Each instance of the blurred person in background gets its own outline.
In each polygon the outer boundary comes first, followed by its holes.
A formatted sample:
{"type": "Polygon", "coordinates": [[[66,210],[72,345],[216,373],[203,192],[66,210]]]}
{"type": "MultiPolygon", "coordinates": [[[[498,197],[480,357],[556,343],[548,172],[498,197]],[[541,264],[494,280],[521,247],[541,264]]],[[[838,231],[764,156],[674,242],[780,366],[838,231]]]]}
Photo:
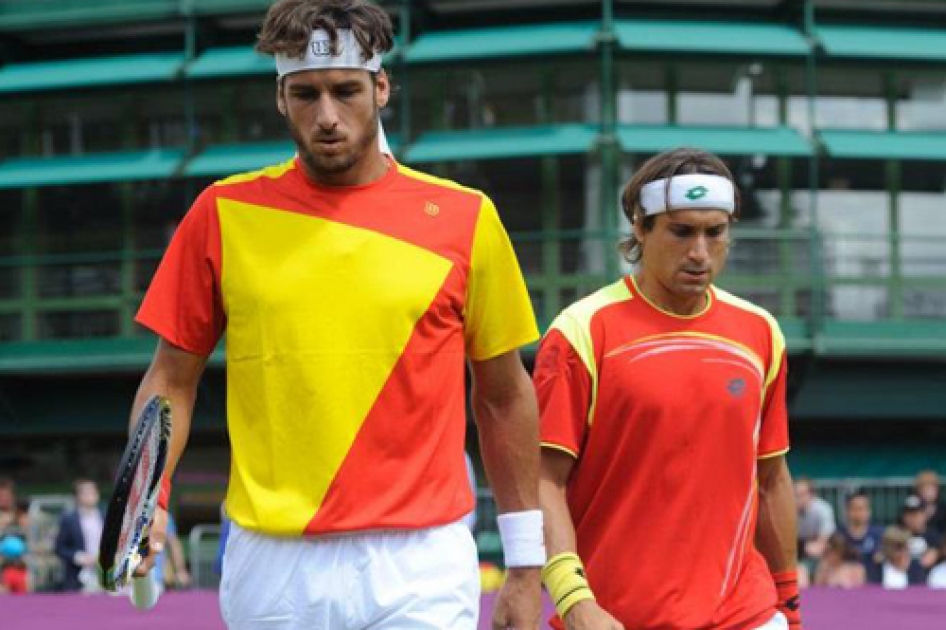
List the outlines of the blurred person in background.
{"type": "Polygon", "coordinates": [[[0,537],[0,593],[21,594],[28,592],[28,572],[25,562],[27,547],[25,541],[19,536],[12,534],[7,534],[0,537]]]}
{"type": "Polygon", "coordinates": [[[813,481],[806,477],[800,477],[795,482],[794,486],[797,511],[798,543],[799,559],[813,576],[817,565],[826,550],[828,540],[837,529],[834,509],[828,502],[816,495],[813,481]]]}
{"type": "Polygon", "coordinates": [[[845,503],[845,520],[840,532],[853,547],[859,552],[862,563],[866,566],[877,551],[885,528],[871,522],[872,516],[871,498],[863,491],[856,491],[848,496],[845,503]]]}
{"type": "Polygon", "coordinates": [[[927,584],[930,588],[941,589],[946,589],[946,537],[944,537],[939,548],[939,563],[930,570],[927,580],[927,584]]]}
{"type": "Polygon", "coordinates": [[[886,528],[882,538],[879,552],[875,556],[874,561],[868,566],[867,577],[869,583],[881,585],[887,589],[901,589],[912,586],[925,584],[925,572],[918,562],[912,558],[909,549],[910,533],[901,527],[894,525],[886,528]]]}
{"type": "Polygon", "coordinates": [[[910,534],[909,548],[912,557],[927,571],[939,561],[939,550],[942,539],[941,533],[928,524],[928,513],[923,499],[917,495],[908,495],[904,501],[901,513],[900,523],[910,534]]]}
{"type": "Polygon", "coordinates": [[[55,551],[62,563],[64,571],[63,576],[62,590],[93,592],[100,590],[97,574],[97,557],[100,544],[104,518],[100,505],[100,495],[96,482],[89,479],[79,479],[74,482],[75,510],[62,515],[55,544],[55,551]]]}
{"type": "Polygon", "coordinates": [[[169,511],[168,516],[165,545],[163,550],[155,560],[154,573],[154,579],[164,589],[184,589],[191,586],[191,576],[188,568],[187,561],[174,517],[169,511]]]}
{"type": "Polygon", "coordinates": [[[914,492],[923,499],[928,517],[928,523],[941,533],[946,533],[946,504],[940,498],[940,480],[938,474],[932,470],[924,470],[917,474],[914,484],[914,492]]]}
{"type": "Polygon", "coordinates": [[[16,524],[17,518],[17,503],[15,486],[15,482],[11,479],[7,477],[0,477],[0,535],[8,528],[16,524]]]}
{"type": "Polygon", "coordinates": [[[622,206],[634,232],[620,247],[635,271],[563,310],[544,337],[536,359],[534,381],[539,400],[543,451],[539,498],[546,515],[546,542],[550,558],[542,575],[558,611],[553,627],[571,630],[800,629],[802,625],[797,581],[795,511],[792,482],[785,458],[789,443],[785,390],[787,373],[784,337],[775,319],[766,311],[716,287],[712,282],[725,266],[731,242],[731,225],[739,216],[739,194],[727,165],[716,156],[698,149],[682,148],[662,153],[644,163],[623,190],[622,206]]]}
{"type": "Polygon", "coordinates": [[[849,589],[863,586],[866,582],[866,567],[858,550],[841,532],[832,535],[829,539],[826,550],[817,568],[813,581],[813,585],[820,586],[845,588],[849,589]]]}

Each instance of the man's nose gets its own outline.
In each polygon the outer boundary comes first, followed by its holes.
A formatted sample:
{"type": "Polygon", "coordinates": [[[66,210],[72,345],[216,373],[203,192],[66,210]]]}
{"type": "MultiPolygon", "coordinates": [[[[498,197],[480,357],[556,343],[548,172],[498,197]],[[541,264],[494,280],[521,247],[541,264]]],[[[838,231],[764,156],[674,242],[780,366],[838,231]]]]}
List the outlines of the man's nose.
{"type": "Polygon", "coordinates": [[[316,115],[316,124],[321,128],[325,130],[333,130],[339,123],[338,110],[336,104],[330,95],[322,95],[317,104],[316,115]]]}

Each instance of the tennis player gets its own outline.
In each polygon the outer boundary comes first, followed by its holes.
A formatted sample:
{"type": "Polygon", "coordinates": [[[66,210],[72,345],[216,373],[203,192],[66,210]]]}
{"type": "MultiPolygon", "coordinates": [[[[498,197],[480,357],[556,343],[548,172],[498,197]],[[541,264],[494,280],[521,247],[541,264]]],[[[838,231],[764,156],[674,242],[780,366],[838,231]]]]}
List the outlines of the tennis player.
{"type": "Polygon", "coordinates": [[[732,222],[738,217],[739,197],[728,168],[717,157],[699,150],[679,149],[656,156],[644,164],[623,191],[622,204],[634,232],[622,249],[636,271],[567,308],[554,322],[541,344],[534,379],[539,399],[543,448],[539,498],[545,513],[549,561],[542,575],[559,612],[554,627],[577,629],[692,630],[799,630],[795,518],[791,478],[783,456],[788,449],[785,341],[774,318],[762,309],[711,285],[727,260],[732,222]]]}
{"type": "MultiPolygon", "coordinates": [[[[388,14],[366,0],[282,0],[271,6],[259,35],[258,50],[276,55],[278,104],[299,154],[283,164],[221,180],[202,192],[179,227],[136,318],[160,336],[157,352],[136,397],[136,408],[157,391],[169,396],[174,407],[170,467],[172,472],[186,446],[196,389],[208,355],[226,332],[228,426],[233,456],[225,507],[232,524],[226,549],[220,596],[223,617],[232,630],[387,629],[476,629],[480,581],[476,546],[462,518],[475,507],[464,462],[465,406],[464,367],[468,358],[474,382],[472,399],[486,468],[498,504],[509,577],[496,608],[495,628],[536,629],[540,615],[540,570],[546,559],[537,494],[540,448],[534,391],[517,349],[539,338],[529,298],[512,248],[492,201],[483,193],[406,168],[379,150],[379,109],[387,104],[391,89],[380,58],[393,44],[388,14]]],[[[155,549],[163,545],[164,510],[155,517],[155,549]]]]}

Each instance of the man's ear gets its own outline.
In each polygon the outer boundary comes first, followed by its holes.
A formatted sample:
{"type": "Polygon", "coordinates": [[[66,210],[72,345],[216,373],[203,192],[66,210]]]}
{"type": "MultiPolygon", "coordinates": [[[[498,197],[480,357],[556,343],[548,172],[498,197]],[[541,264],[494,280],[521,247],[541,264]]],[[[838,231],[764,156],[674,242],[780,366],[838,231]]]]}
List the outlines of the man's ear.
{"type": "Polygon", "coordinates": [[[382,68],[378,73],[375,79],[375,94],[378,107],[385,107],[389,101],[391,92],[391,86],[389,78],[385,71],[382,68]]]}
{"type": "Polygon", "coordinates": [[[280,78],[277,82],[277,108],[281,115],[285,117],[287,114],[287,107],[284,94],[284,79],[280,78]]]}

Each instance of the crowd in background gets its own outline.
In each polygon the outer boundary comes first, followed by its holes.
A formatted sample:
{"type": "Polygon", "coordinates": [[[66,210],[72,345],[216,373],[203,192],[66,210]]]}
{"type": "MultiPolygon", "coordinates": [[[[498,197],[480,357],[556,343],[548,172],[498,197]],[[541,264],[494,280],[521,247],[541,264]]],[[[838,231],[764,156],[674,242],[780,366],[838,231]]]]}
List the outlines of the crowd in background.
{"type": "MultiPolygon", "coordinates": [[[[31,514],[29,500],[17,497],[15,481],[0,477],[0,593],[20,594],[34,590],[93,593],[102,591],[98,567],[98,551],[103,529],[104,513],[97,483],[90,479],[77,479],[73,484],[73,496],[65,499],[57,495],[58,505],[63,508],[51,527],[34,521],[42,513],[31,514]],[[34,563],[33,573],[43,575],[43,585],[32,584],[29,562],[34,563]]],[[[156,565],[154,579],[165,588],[187,588],[191,583],[182,543],[177,535],[173,518],[169,516],[168,539],[165,554],[156,565]]]]}
{"type": "Polygon", "coordinates": [[[845,497],[843,521],[838,525],[832,505],[817,495],[811,479],[799,478],[795,483],[795,489],[798,517],[799,580],[802,585],[853,588],[872,583],[892,590],[918,585],[946,589],[946,542],[942,533],[946,530],[946,506],[940,496],[940,481],[935,471],[923,471],[916,476],[912,491],[902,502],[896,522],[880,524],[873,521],[871,498],[865,491],[853,491],[845,497]]]}

